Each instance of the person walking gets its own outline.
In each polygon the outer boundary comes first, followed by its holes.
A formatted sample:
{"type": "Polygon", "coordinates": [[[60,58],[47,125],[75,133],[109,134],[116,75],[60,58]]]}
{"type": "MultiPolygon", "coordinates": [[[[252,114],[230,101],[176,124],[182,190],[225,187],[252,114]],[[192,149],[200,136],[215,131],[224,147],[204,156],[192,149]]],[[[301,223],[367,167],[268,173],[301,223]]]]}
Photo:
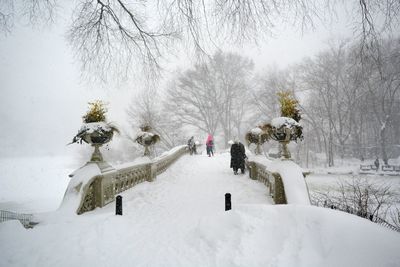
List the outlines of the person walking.
{"type": "Polygon", "coordinates": [[[379,160],[377,157],[375,161],[374,162],[374,163],[376,167],[376,171],[378,171],[380,163],[379,164],[379,160]]]}
{"type": "Polygon", "coordinates": [[[194,154],[198,154],[196,152],[196,144],[194,140],[194,136],[192,136],[188,141],[188,146],[190,154],[190,155],[194,154]]]}
{"type": "Polygon", "coordinates": [[[214,144],[213,138],[211,134],[209,134],[206,141],[206,148],[207,154],[209,157],[214,156],[213,148],[214,144]]]}
{"type": "Polygon", "coordinates": [[[231,157],[231,162],[230,167],[233,168],[234,174],[237,175],[238,173],[238,169],[241,169],[241,173],[244,174],[245,172],[245,158],[247,158],[244,146],[236,137],[235,140],[231,147],[230,151],[231,157]]]}

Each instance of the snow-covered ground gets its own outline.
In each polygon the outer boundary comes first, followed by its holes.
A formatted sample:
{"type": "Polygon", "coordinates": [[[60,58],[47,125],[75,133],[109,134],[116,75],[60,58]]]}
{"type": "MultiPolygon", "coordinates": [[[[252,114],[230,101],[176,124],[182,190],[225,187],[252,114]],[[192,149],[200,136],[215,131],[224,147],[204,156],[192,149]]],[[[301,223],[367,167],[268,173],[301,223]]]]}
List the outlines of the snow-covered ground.
{"type": "MultiPolygon", "coordinates": [[[[145,182],[123,193],[124,215],[116,217],[114,204],[80,215],[68,215],[55,212],[38,214],[41,223],[32,229],[26,230],[16,221],[0,223],[0,266],[289,266],[398,266],[400,259],[400,234],[394,232],[363,219],[337,211],[309,206],[295,205],[272,205],[265,186],[248,178],[247,174],[235,176],[229,166],[229,155],[225,153],[210,157],[203,155],[185,156],[151,183],[145,182]],[[224,194],[228,192],[232,193],[232,211],[224,212],[224,194]]],[[[63,192],[56,198],[55,192],[47,193],[38,186],[32,187],[32,192],[57,200],[62,198],[63,192]]],[[[65,180],[58,186],[66,188],[65,180]]],[[[25,187],[21,192],[30,191],[25,187]]]]}
{"type": "Polygon", "coordinates": [[[389,185],[394,192],[400,194],[400,177],[398,176],[369,175],[362,175],[340,174],[328,174],[312,173],[306,177],[306,181],[308,185],[309,191],[332,191],[337,190],[339,182],[349,181],[350,182],[352,178],[367,178],[370,182],[375,183],[389,185]]]}
{"type": "Polygon", "coordinates": [[[8,210],[20,212],[40,212],[49,211],[57,209],[60,204],[69,181],[68,175],[79,166],[72,157],[49,156],[45,157],[32,158],[26,157],[0,158],[0,210],[8,210]]]}

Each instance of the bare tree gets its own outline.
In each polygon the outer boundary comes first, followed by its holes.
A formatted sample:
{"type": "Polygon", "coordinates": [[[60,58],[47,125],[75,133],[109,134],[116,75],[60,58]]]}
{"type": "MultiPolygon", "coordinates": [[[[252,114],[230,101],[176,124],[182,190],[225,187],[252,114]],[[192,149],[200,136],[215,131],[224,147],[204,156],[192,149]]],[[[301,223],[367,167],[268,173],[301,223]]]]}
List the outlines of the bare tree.
{"type": "Polygon", "coordinates": [[[252,78],[253,62],[249,59],[234,53],[223,53],[219,50],[213,57],[209,64],[215,85],[215,86],[219,93],[219,98],[217,99],[217,103],[220,114],[220,123],[225,141],[225,147],[228,147],[228,141],[233,139],[233,135],[240,136],[240,126],[246,111],[247,104],[249,103],[250,97],[248,93],[250,88],[250,79],[252,78]],[[233,133],[235,127],[236,129],[235,134],[233,133]]]}
{"type": "Polygon", "coordinates": [[[277,93],[280,91],[294,91],[293,85],[290,79],[291,74],[289,69],[279,70],[276,66],[272,66],[262,73],[257,76],[254,90],[252,90],[252,103],[257,110],[255,113],[257,120],[254,124],[258,124],[262,122],[268,121],[277,116],[279,116],[280,112],[279,102],[277,100],[277,93]],[[258,121],[261,119],[263,121],[258,121]]]}
{"type": "Polygon", "coordinates": [[[214,135],[220,126],[225,140],[225,145],[228,145],[228,141],[233,138],[235,127],[239,135],[240,127],[244,117],[248,100],[251,98],[246,98],[246,94],[249,90],[249,81],[252,74],[253,65],[252,61],[237,54],[218,52],[205,63],[195,65],[193,69],[188,70],[179,75],[176,81],[172,83],[167,92],[170,109],[174,111],[176,115],[182,123],[193,126],[204,132],[214,135]]]}
{"type": "Polygon", "coordinates": [[[0,0],[0,31],[5,33],[9,33],[13,25],[13,1],[11,0],[0,0]]]}
{"type": "Polygon", "coordinates": [[[220,97],[220,93],[216,87],[213,79],[209,79],[212,77],[210,70],[206,64],[199,65],[195,65],[193,69],[183,72],[176,81],[171,82],[167,91],[167,100],[170,111],[175,113],[176,117],[184,124],[193,126],[204,132],[214,135],[219,124],[220,118],[220,113],[218,105],[218,98],[220,97]]]}
{"type": "Polygon", "coordinates": [[[365,75],[364,84],[367,89],[367,99],[376,121],[377,132],[379,133],[378,137],[380,145],[382,159],[384,160],[385,164],[388,164],[387,146],[387,136],[388,130],[396,113],[397,109],[396,108],[399,102],[400,98],[400,40],[398,39],[386,41],[383,45],[384,51],[382,54],[382,61],[378,63],[371,61],[368,70],[365,69],[365,75]]]}
{"type": "MultiPolygon", "coordinates": [[[[275,25],[283,23],[305,30],[314,27],[317,22],[335,15],[335,10],[342,2],[336,3],[329,0],[248,0],[244,1],[228,0],[206,1],[181,0],[153,1],[118,0],[79,0],[74,2],[73,21],[68,32],[69,40],[82,64],[82,69],[86,72],[94,73],[96,78],[106,79],[114,73],[113,77],[126,77],[133,73],[144,71],[147,75],[159,73],[161,58],[171,52],[171,41],[177,39],[185,40],[186,44],[194,44],[195,51],[206,52],[222,43],[240,44],[248,41],[259,42],[261,37],[272,37],[275,33],[275,25]]],[[[396,0],[350,1],[349,7],[358,14],[353,20],[363,42],[363,50],[376,48],[381,34],[395,31],[399,25],[400,2],[396,0]]],[[[4,32],[10,31],[16,17],[24,17],[34,24],[40,21],[52,21],[56,16],[57,6],[62,4],[57,0],[0,0],[0,29],[4,32]],[[16,8],[17,4],[23,8],[16,8]]]]}
{"type": "Polygon", "coordinates": [[[390,213],[390,217],[391,221],[396,227],[400,228],[400,209],[396,206],[390,213]]]}
{"type": "Polygon", "coordinates": [[[398,143],[396,136],[399,131],[399,122],[400,116],[398,116],[400,99],[399,90],[399,39],[387,39],[382,42],[379,62],[372,58],[362,62],[358,59],[360,48],[363,44],[359,42],[341,42],[322,52],[313,58],[304,60],[299,66],[301,77],[297,84],[297,88],[305,92],[306,100],[303,105],[304,119],[303,123],[308,123],[311,127],[304,127],[312,130],[306,133],[306,137],[314,140],[310,149],[315,150],[317,144],[323,143],[322,148],[316,151],[327,153],[327,165],[332,166],[335,155],[346,156],[356,156],[361,159],[365,157],[381,157],[387,165],[390,155],[395,156],[399,153],[394,145],[398,143]]]}
{"type": "Polygon", "coordinates": [[[10,33],[14,25],[15,18],[20,18],[26,20],[30,25],[34,26],[42,24],[49,24],[53,22],[56,16],[57,0],[26,0],[22,1],[6,0],[0,0],[0,32],[4,32],[5,34],[10,33]]]}
{"type": "MultiPolygon", "coordinates": [[[[162,96],[154,89],[147,90],[144,90],[137,95],[132,101],[127,110],[129,121],[132,128],[137,130],[141,125],[149,125],[155,133],[159,135],[161,139],[160,146],[165,150],[170,149],[178,145],[186,144],[187,137],[182,129],[182,125],[174,120],[174,114],[169,114],[167,110],[163,106],[162,96]]],[[[127,134],[129,139],[134,142],[131,134],[127,134]]]]}
{"type": "Polygon", "coordinates": [[[359,177],[354,177],[349,181],[339,181],[336,186],[337,191],[316,192],[312,194],[312,201],[314,205],[335,208],[357,215],[361,217],[368,218],[370,215],[380,217],[384,219],[390,215],[388,212],[397,199],[398,196],[392,191],[390,186],[384,183],[372,182],[365,178],[359,177]]]}

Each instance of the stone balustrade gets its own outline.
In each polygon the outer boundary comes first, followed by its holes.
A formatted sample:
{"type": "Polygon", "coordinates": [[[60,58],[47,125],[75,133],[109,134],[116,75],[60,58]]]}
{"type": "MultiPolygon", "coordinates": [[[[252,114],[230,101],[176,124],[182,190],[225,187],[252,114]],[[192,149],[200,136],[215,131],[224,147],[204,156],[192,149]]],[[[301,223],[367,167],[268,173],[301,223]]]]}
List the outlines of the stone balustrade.
{"type": "MultiPolygon", "coordinates": [[[[281,175],[276,172],[272,172],[267,170],[266,166],[258,162],[252,161],[248,161],[246,164],[249,171],[249,177],[254,180],[257,180],[267,186],[269,194],[273,200],[275,204],[287,204],[287,199],[284,186],[281,175]]],[[[303,172],[303,178],[309,173],[303,172]]]]}
{"type": "Polygon", "coordinates": [[[173,149],[164,155],[157,158],[148,163],[138,164],[126,167],[114,169],[87,179],[88,183],[84,185],[80,185],[76,188],[77,192],[81,191],[81,198],[79,206],[77,210],[77,214],[81,214],[85,212],[90,211],[98,207],[102,207],[114,201],[116,195],[140,183],[147,181],[151,182],[160,174],[166,170],[175,161],[188,151],[186,146],[182,146],[173,149]]]}

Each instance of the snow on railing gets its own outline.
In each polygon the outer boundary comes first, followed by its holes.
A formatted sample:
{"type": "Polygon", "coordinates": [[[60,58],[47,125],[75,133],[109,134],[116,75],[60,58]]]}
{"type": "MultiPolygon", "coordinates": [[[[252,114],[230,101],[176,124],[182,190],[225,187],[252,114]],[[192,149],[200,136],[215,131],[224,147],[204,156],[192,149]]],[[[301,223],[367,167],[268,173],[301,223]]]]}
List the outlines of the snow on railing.
{"type": "Polygon", "coordinates": [[[16,220],[20,221],[22,225],[26,228],[31,228],[35,225],[37,224],[37,223],[33,221],[33,215],[31,214],[27,214],[12,212],[8,211],[0,210],[0,223],[6,221],[12,220],[16,220]]]}
{"type": "Polygon", "coordinates": [[[72,207],[78,215],[85,212],[90,211],[98,207],[102,207],[114,201],[115,195],[128,189],[140,183],[147,181],[152,182],[156,176],[163,172],[184,154],[188,152],[187,146],[179,146],[150,161],[146,163],[127,165],[102,173],[98,169],[76,172],[73,177],[68,187],[62,203],[61,208],[72,207]]]}
{"type": "MultiPolygon", "coordinates": [[[[295,200],[293,201],[288,201],[288,197],[287,197],[283,180],[281,174],[275,170],[276,171],[269,170],[265,164],[255,161],[250,160],[246,162],[247,167],[250,171],[249,172],[249,177],[254,180],[258,180],[268,187],[269,191],[269,195],[273,198],[275,204],[309,204],[309,199],[310,199],[307,186],[304,182],[306,188],[305,193],[301,190],[300,194],[305,194],[305,196],[300,197],[300,201],[295,200]]],[[[306,172],[301,172],[304,178],[307,174],[306,172]]]]}
{"type": "Polygon", "coordinates": [[[249,177],[254,180],[257,180],[266,185],[269,190],[269,194],[274,201],[275,204],[287,204],[286,197],[284,191],[283,184],[281,178],[278,173],[274,173],[267,171],[265,166],[259,163],[252,161],[247,161],[247,167],[249,170],[249,177]]]}

